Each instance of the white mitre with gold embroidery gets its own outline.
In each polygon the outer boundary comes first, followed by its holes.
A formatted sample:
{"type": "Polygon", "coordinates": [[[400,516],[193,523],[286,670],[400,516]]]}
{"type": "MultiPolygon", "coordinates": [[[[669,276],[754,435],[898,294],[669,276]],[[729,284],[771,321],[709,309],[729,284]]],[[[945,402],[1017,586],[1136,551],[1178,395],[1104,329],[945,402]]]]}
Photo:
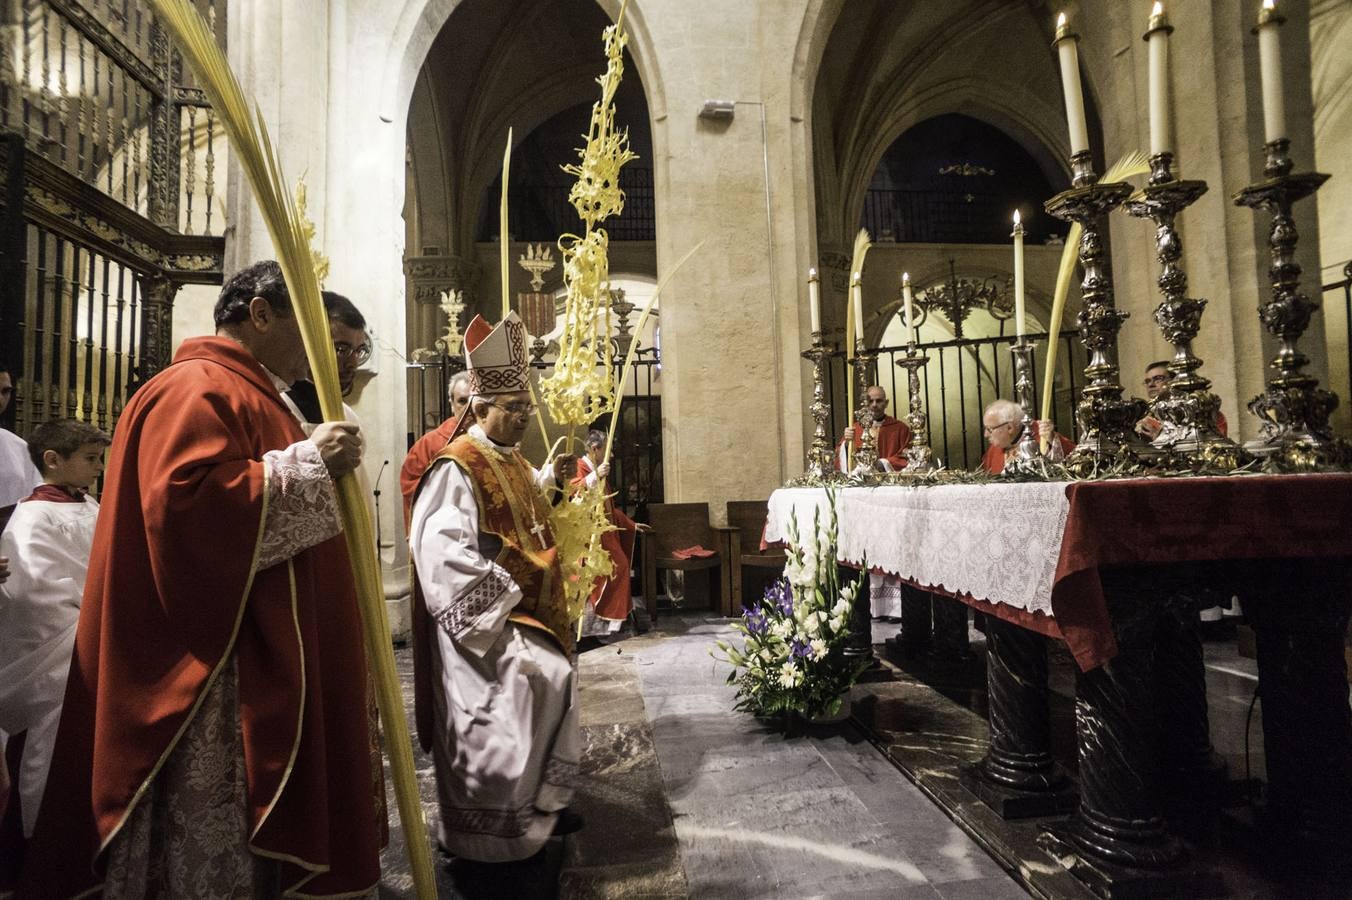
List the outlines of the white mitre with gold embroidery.
{"type": "Polygon", "coordinates": [[[529,369],[526,328],[516,312],[512,310],[497,327],[493,327],[478,314],[466,329],[464,341],[466,362],[472,394],[493,395],[529,391],[529,369]]]}

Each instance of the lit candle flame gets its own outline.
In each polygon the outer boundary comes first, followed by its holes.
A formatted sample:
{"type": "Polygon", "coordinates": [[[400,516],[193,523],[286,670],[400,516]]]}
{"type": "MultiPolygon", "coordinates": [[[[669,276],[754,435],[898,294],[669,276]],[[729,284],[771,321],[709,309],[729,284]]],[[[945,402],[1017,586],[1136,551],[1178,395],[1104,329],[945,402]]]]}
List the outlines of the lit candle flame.
{"type": "Polygon", "coordinates": [[[903,271],[902,278],[902,283],[908,285],[910,282],[909,273],[903,271]]]}
{"type": "Polygon", "coordinates": [[[809,270],[809,279],[815,279],[819,276],[815,267],[811,267],[809,270]]]}
{"type": "Polygon", "coordinates": [[[1275,0],[1263,0],[1263,9],[1268,10],[1275,10],[1275,0]]]}
{"type": "Polygon", "coordinates": [[[1163,3],[1156,0],[1152,8],[1151,17],[1157,17],[1163,15],[1163,3]]]}
{"type": "MultiPolygon", "coordinates": [[[[1066,16],[1064,12],[1058,14],[1057,23],[1057,28],[1059,29],[1065,27],[1067,21],[1066,16]]],[[[1266,0],[1264,1],[1270,3],[1272,0],[1266,0]]]]}
{"type": "Polygon", "coordinates": [[[852,282],[856,282],[856,283],[861,281],[861,273],[857,271],[852,274],[852,282]]]}
{"type": "Polygon", "coordinates": [[[1016,209],[1013,215],[1013,222],[1016,227],[1021,223],[1021,219],[1020,212],[1016,209]]]}

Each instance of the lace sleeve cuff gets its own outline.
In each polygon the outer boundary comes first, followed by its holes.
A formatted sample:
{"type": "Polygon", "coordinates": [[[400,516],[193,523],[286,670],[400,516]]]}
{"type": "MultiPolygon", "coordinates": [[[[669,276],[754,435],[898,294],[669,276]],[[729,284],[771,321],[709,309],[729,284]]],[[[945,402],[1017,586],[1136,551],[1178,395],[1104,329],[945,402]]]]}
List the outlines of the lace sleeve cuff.
{"type": "Polygon", "coordinates": [[[268,451],[263,459],[267,474],[268,507],[259,554],[258,570],[262,570],[286,560],[340,533],[342,529],[336,490],[316,445],[309,439],[291,445],[283,450],[268,451]]]}

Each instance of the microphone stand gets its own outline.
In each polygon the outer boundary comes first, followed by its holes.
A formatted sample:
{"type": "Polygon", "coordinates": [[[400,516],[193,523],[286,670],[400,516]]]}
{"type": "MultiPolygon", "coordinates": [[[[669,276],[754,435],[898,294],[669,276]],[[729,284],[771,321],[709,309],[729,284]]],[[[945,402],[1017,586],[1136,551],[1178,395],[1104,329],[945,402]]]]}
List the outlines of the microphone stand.
{"type": "Polygon", "coordinates": [[[380,500],[381,492],[379,488],[380,481],[386,468],[390,464],[387,458],[383,462],[372,490],[375,508],[375,523],[377,560],[379,560],[383,543],[382,539],[380,509],[380,500]]]}

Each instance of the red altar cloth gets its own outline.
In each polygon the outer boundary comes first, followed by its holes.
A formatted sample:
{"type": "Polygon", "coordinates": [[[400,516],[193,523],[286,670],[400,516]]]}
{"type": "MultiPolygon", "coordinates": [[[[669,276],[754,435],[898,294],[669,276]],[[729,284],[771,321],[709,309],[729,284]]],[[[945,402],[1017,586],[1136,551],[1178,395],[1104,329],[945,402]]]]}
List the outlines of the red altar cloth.
{"type": "MultiPolygon", "coordinates": [[[[1118,652],[1100,578],[1101,567],[1229,560],[1322,560],[1352,566],[1352,474],[1315,474],[1305,475],[1138,479],[1071,483],[1066,490],[1070,503],[1051,600],[1056,626],[1082,669],[1087,670],[1107,662],[1118,652]]],[[[1018,621],[1001,613],[1002,605],[992,614],[1018,621]]],[[[1234,588],[1243,599],[1242,585],[1234,588]]]]}

